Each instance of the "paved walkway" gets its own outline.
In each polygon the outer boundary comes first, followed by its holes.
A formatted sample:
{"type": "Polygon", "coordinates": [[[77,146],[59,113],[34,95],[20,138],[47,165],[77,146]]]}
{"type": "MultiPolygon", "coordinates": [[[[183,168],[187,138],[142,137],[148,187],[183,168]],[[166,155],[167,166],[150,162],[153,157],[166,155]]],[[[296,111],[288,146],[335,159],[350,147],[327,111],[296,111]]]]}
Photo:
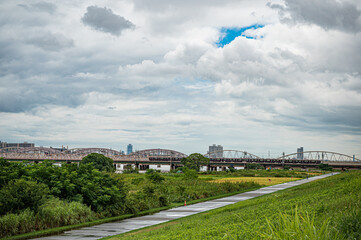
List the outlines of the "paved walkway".
{"type": "Polygon", "coordinates": [[[80,229],[68,231],[60,235],[50,236],[37,239],[46,240],[92,240],[127,232],[137,229],[139,229],[166,222],[172,220],[192,215],[211,210],[253,198],[285,189],[305,183],[333,175],[334,174],[327,174],[323,175],[286,183],[265,187],[257,190],[243,193],[232,196],[209,201],[186,206],[179,207],[167,210],[151,215],[142,216],[123,220],[118,222],[114,222],[97,225],[90,227],[85,227],[80,229]]]}

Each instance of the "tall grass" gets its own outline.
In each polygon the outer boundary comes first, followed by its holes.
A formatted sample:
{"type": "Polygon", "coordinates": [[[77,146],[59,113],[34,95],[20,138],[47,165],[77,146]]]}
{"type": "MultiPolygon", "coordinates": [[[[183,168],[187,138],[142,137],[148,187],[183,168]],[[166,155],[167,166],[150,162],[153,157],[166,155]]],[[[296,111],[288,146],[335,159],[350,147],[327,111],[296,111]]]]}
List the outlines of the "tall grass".
{"type": "Polygon", "coordinates": [[[329,219],[326,219],[319,223],[315,222],[315,214],[311,215],[306,211],[302,213],[298,211],[297,206],[294,211],[291,215],[286,213],[280,213],[275,219],[271,220],[266,217],[267,224],[268,228],[266,232],[263,233],[261,232],[257,234],[262,238],[272,240],[292,240],[296,239],[301,240],[321,240],[340,239],[338,232],[333,229],[329,219]]]}
{"type": "Polygon", "coordinates": [[[360,198],[357,204],[349,206],[349,211],[344,214],[339,218],[337,222],[338,222],[337,226],[340,232],[341,233],[345,236],[347,236],[347,239],[361,239],[361,206],[360,202],[361,200],[360,198]]]}
{"type": "Polygon", "coordinates": [[[94,219],[94,215],[91,211],[89,207],[77,202],[70,202],[62,201],[56,198],[52,198],[39,207],[38,213],[36,214],[32,211],[28,209],[23,211],[18,214],[8,214],[0,217],[0,237],[10,236],[48,228],[76,224],[85,222],[90,221],[94,219]]]}
{"type": "Polygon", "coordinates": [[[136,181],[137,185],[128,186],[131,190],[126,198],[126,212],[135,213],[153,208],[156,208],[169,205],[172,203],[176,203],[211,197],[228,193],[243,191],[258,188],[262,185],[252,182],[241,182],[233,183],[231,182],[217,183],[199,180],[167,179],[159,183],[155,184],[148,181],[132,180],[132,184],[136,181]]]}
{"type": "Polygon", "coordinates": [[[41,228],[47,228],[63,226],[76,224],[88,221],[93,220],[93,214],[90,208],[78,202],[68,202],[60,200],[55,197],[44,204],[39,208],[37,217],[39,222],[41,224],[41,228]]]}
{"type": "Polygon", "coordinates": [[[35,219],[36,219],[34,212],[28,209],[27,209],[22,212],[18,214],[8,214],[0,217],[0,237],[11,236],[17,234],[25,233],[35,229],[36,227],[35,219]]]}

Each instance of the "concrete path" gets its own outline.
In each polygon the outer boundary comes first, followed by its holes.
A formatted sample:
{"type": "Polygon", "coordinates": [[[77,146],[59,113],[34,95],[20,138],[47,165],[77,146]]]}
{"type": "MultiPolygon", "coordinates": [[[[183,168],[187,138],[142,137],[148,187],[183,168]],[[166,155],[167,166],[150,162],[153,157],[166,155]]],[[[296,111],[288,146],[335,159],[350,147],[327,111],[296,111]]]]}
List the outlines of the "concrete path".
{"type": "Polygon", "coordinates": [[[285,189],[305,183],[333,175],[338,173],[331,174],[327,174],[323,175],[286,183],[265,187],[257,190],[243,193],[228,197],[195,204],[186,206],[179,207],[159,212],[155,214],[132,218],[123,220],[118,222],[114,222],[97,225],[90,227],[85,227],[80,229],[68,231],[60,235],[50,236],[37,239],[46,240],[78,240],[82,239],[87,240],[92,240],[127,232],[137,229],[139,229],[166,222],[172,220],[192,215],[211,210],[253,198],[285,189]]]}

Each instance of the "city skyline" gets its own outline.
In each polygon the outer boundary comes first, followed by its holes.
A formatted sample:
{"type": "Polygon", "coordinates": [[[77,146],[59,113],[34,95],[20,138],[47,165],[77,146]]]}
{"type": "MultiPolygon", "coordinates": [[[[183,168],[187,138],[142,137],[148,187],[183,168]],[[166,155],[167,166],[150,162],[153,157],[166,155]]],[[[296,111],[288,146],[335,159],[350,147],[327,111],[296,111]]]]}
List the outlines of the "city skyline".
{"type": "Polygon", "coordinates": [[[57,2],[20,0],[0,2],[0,33],[0,134],[2,142],[33,142],[40,146],[99,147],[126,150],[127,144],[132,143],[135,149],[165,148],[172,149],[188,154],[206,150],[214,143],[221,144],[225,149],[242,150],[259,155],[294,153],[301,145],[306,150],[318,150],[333,151],[361,157],[361,10],[361,1],[351,0],[346,2],[320,0],[316,2],[296,0],[264,1],[179,1],[111,0],[103,2],[93,1],[80,2],[66,1],[57,2]]]}

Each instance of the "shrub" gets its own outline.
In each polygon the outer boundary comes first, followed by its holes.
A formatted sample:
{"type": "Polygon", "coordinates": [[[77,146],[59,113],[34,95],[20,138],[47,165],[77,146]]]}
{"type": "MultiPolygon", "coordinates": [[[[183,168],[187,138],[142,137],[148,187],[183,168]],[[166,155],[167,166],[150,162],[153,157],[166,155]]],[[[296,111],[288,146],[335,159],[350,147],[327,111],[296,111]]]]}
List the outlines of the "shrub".
{"type": "Polygon", "coordinates": [[[183,169],[184,172],[183,179],[188,180],[193,180],[198,178],[198,176],[197,171],[193,169],[189,169],[185,167],[183,169]]]}
{"type": "Polygon", "coordinates": [[[156,183],[161,183],[165,178],[158,172],[153,169],[148,169],[146,172],[146,178],[150,180],[151,182],[156,183]]]}

